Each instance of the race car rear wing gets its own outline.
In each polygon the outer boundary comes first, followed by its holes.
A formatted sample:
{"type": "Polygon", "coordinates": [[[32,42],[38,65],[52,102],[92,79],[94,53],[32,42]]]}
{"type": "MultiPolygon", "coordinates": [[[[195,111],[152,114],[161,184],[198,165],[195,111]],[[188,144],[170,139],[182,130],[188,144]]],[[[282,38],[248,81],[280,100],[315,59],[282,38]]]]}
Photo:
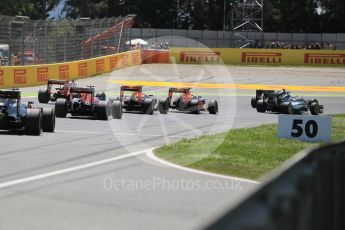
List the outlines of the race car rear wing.
{"type": "Polygon", "coordinates": [[[186,93],[190,91],[192,89],[190,88],[170,88],[169,90],[169,94],[171,92],[182,93],[186,93]]]}
{"type": "Polygon", "coordinates": [[[174,92],[175,93],[187,93],[192,89],[190,88],[171,88],[169,89],[168,98],[172,98],[174,92]]]}
{"type": "Polygon", "coordinates": [[[61,85],[66,85],[64,84],[69,83],[69,80],[48,80],[48,85],[52,84],[61,85]]]}
{"type": "Polygon", "coordinates": [[[271,97],[275,95],[275,91],[273,90],[267,90],[260,89],[256,90],[256,99],[260,99],[266,97],[271,97]]]}
{"type": "Polygon", "coordinates": [[[21,97],[21,92],[16,90],[6,91],[4,91],[0,90],[0,98],[5,99],[18,99],[18,101],[21,97]]]}
{"type": "Polygon", "coordinates": [[[72,87],[70,90],[71,93],[86,93],[93,94],[95,91],[95,89],[91,87],[87,88],[76,87],[72,87]]]}
{"type": "Polygon", "coordinates": [[[136,85],[138,86],[121,86],[120,90],[123,91],[129,91],[138,92],[142,92],[142,87],[144,86],[140,85],[136,85]]]}

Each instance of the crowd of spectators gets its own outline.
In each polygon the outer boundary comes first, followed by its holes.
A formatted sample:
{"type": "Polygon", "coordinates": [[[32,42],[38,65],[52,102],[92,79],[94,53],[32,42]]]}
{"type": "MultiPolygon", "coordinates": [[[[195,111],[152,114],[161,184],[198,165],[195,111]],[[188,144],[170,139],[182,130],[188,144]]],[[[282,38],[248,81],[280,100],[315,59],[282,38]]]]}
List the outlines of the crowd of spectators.
{"type": "Polygon", "coordinates": [[[163,42],[156,41],[152,43],[148,43],[150,44],[146,47],[149,49],[162,49],[166,50],[169,49],[170,46],[168,42],[163,43],[163,42]]]}
{"type": "Polygon", "coordinates": [[[299,49],[318,50],[336,50],[336,48],[332,43],[326,42],[321,43],[317,42],[313,42],[305,44],[296,43],[290,42],[285,42],[273,41],[272,43],[264,44],[258,41],[255,41],[249,45],[249,48],[258,48],[277,49],[299,49]]]}

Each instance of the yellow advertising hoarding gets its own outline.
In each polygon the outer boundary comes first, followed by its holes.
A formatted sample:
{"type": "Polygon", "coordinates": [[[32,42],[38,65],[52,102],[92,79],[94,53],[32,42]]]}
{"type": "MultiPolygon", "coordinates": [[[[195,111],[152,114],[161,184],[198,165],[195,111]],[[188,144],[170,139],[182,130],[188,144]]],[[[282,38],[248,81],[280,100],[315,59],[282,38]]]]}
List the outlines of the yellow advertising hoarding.
{"type": "Polygon", "coordinates": [[[203,48],[170,48],[170,63],[185,64],[219,64],[250,65],[266,65],[289,66],[320,66],[345,67],[345,50],[333,51],[335,50],[315,50],[271,49],[246,49],[224,48],[217,48],[213,49],[203,48]]]}
{"type": "Polygon", "coordinates": [[[68,80],[85,78],[113,71],[114,70],[130,66],[142,64],[141,50],[137,50],[113,55],[78,61],[54,64],[23,66],[4,66],[0,67],[0,88],[22,87],[46,84],[49,79],[55,79],[68,80]]]}

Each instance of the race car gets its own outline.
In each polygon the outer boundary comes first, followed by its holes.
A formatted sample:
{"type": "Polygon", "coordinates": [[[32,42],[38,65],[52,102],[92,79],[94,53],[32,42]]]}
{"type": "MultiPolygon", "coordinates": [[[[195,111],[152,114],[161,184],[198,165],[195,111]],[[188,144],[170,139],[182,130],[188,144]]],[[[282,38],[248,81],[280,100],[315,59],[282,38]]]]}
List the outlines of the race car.
{"type": "Polygon", "coordinates": [[[161,114],[167,114],[170,108],[180,111],[184,111],[193,113],[198,115],[202,111],[207,111],[211,114],[218,114],[218,102],[215,100],[210,100],[206,99],[201,96],[197,96],[193,95],[190,88],[170,88],[167,99],[160,99],[158,105],[158,109],[161,114]],[[173,98],[173,93],[179,93],[178,97],[173,98]]]}
{"type": "Polygon", "coordinates": [[[56,116],[62,118],[66,117],[69,112],[73,116],[96,116],[100,120],[108,120],[110,115],[111,116],[116,119],[121,119],[122,115],[122,107],[121,103],[111,102],[108,100],[106,100],[106,96],[104,92],[95,94],[95,90],[93,86],[90,86],[85,88],[79,87],[72,87],[70,90],[70,95],[68,99],[62,98],[57,99],[55,104],[56,116]]]}
{"type": "Polygon", "coordinates": [[[76,87],[76,84],[74,80],[71,81],[67,80],[48,80],[47,87],[47,89],[43,90],[39,90],[38,95],[38,99],[40,103],[47,103],[50,101],[54,102],[59,98],[63,98],[67,99],[69,96],[71,87],[76,87]]]}
{"type": "Polygon", "coordinates": [[[257,110],[257,112],[264,113],[267,111],[284,114],[301,114],[309,111],[313,115],[317,115],[323,112],[324,106],[319,104],[318,100],[315,99],[311,100],[307,100],[302,97],[291,96],[290,92],[286,91],[285,89],[276,91],[272,90],[267,90],[258,89],[256,92],[256,97],[251,98],[251,106],[257,110]]]}
{"type": "Polygon", "coordinates": [[[121,103],[123,108],[127,111],[137,111],[141,112],[145,114],[153,115],[154,111],[157,110],[157,98],[152,95],[147,95],[142,92],[143,86],[139,85],[137,86],[121,86],[120,91],[120,97],[111,100],[122,102],[121,103]],[[125,96],[126,92],[130,92],[130,95],[126,95],[125,96]]]}
{"type": "Polygon", "coordinates": [[[27,134],[32,135],[40,135],[42,131],[45,132],[54,132],[55,128],[55,112],[54,108],[37,108],[33,107],[33,102],[23,103],[21,101],[21,92],[16,89],[4,91],[0,90],[0,130],[24,130],[27,134]]]}

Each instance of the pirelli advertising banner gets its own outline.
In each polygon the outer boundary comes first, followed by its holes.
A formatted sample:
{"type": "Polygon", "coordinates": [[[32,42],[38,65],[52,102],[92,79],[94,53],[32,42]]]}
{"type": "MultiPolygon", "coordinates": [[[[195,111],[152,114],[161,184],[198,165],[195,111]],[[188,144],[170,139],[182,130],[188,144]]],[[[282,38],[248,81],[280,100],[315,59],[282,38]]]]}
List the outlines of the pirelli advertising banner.
{"type": "Polygon", "coordinates": [[[4,66],[0,67],[0,89],[16,87],[22,87],[46,84],[49,79],[55,79],[68,80],[85,78],[94,76],[113,71],[114,70],[130,66],[142,64],[141,50],[138,50],[119,54],[78,61],[55,64],[25,66],[4,66]]]}
{"type": "Polygon", "coordinates": [[[170,48],[170,63],[187,64],[220,64],[251,65],[274,65],[281,66],[285,65],[292,66],[310,66],[345,67],[345,50],[334,51],[332,50],[309,50],[261,49],[246,49],[224,48],[219,49],[197,48],[170,48]]]}

